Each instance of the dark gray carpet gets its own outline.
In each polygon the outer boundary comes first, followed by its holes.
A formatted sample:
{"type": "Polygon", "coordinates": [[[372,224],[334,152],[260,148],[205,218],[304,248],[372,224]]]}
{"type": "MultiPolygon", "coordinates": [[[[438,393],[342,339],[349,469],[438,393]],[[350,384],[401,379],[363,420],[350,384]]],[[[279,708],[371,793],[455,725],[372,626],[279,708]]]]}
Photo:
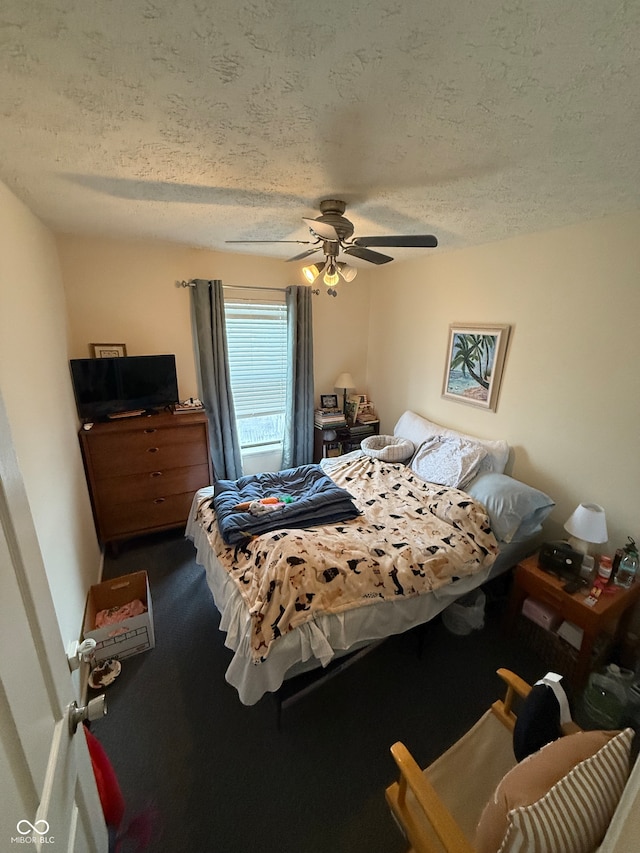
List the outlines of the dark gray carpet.
{"type": "MultiPolygon", "coordinates": [[[[500,627],[506,585],[497,582],[489,587],[485,628],[466,636],[451,635],[438,617],[425,627],[385,641],[379,648],[283,712],[281,730],[277,728],[276,702],[269,695],[252,707],[244,707],[223,677],[231,656],[218,629],[219,618],[206,584],[204,570],[195,563],[193,546],[179,534],[167,534],[126,543],[117,557],[106,557],[104,579],[144,569],[149,575],[155,623],[156,648],[124,661],[121,676],[107,689],[108,715],[91,726],[115,766],[127,805],[127,818],[143,816],[151,825],[150,853],[253,853],[399,853],[407,847],[387,810],[383,790],[396,777],[388,747],[402,739],[424,767],[465,731],[501,692],[495,670],[502,665],[515,670],[527,680],[537,680],[547,669],[531,651],[503,638],[500,627]]],[[[132,839],[124,840],[121,853],[136,850],[132,839]]]]}

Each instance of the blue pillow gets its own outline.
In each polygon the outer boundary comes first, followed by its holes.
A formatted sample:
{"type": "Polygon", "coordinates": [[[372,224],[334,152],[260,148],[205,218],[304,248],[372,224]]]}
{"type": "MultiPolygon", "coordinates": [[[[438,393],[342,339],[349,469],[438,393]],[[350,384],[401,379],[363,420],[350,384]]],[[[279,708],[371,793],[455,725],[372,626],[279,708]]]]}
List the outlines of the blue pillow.
{"type": "Polygon", "coordinates": [[[484,473],[477,476],[466,488],[467,493],[484,505],[490,518],[492,530],[498,540],[507,543],[524,541],[542,530],[542,524],[555,506],[555,502],[546,494],[507,475],[494,473],[484,473]]]}

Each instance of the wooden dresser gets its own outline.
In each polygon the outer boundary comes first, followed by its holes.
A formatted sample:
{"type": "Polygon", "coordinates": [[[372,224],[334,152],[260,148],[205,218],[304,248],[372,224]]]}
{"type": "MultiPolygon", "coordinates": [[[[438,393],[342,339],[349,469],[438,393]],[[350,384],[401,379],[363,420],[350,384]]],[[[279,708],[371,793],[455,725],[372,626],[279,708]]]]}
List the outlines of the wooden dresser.
{"type": "Polygon", "coordinates": [[[195,491],[212,482],[212,468],[209,450],[208,423],[205,413],[163,414],[95,423],[90,429],[81,429],[79,435],[98,537],[101,543],[105,544],[151,532],[182,526],[186,522],[195,491]]]}

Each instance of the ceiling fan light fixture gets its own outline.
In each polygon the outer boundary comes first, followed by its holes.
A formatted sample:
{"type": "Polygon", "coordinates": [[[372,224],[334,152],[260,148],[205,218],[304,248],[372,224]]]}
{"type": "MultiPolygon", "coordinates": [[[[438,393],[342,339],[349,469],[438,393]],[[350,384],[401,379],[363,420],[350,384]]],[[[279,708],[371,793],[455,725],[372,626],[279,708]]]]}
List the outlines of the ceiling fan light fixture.
{"type": "Polygon", "coordinates": [[[321,273],[326,265],[326,262],[322,262],[316,263],[303,267],[302,271],[305,278],[312,285],[321,273]]]}
{"type": "Polygon", "coordinates": [[[343,262],[339,262],[337,265],[339,273],[345,281],[350,282],[356,277],[358,271],[357,268],[350,266],[343,262]]]}
{"type": "Polygon", "coordinates": [[[339,278],[338,270],[335,263],[333,259],[329,263],[329,264],[325,273],[323,277],[323,281],[327,286],[332,287],[338,284],[340,279],[339,278]]]}

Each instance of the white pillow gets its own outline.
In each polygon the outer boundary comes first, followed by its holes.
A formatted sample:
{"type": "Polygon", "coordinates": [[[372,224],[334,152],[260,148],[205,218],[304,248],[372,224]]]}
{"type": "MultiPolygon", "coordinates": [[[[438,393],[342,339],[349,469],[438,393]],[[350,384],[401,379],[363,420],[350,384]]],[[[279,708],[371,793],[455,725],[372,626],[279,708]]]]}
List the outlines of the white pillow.
{"type": "Polygon", "coordinates": [[[487,454],[481,464],[480,471],[503,473],[508,461],[509,453],[509,446],[506,441],[481,439],[437,424],[408,410],[399,419],[394,429],[394,435],[401,436],[410,440],[418,447],[427,439],[437,435],[463,438],[480,445],[486,449],[487,454]]]}
{"type": "Polygon", "coordinates": [[[462,438],[441,436],[433,436],[422,443],[410,463],[412,471],[427,482],[439,484],[461,489],[476,476],[481,463],[487,453],[486,449],[475,443],[462,438]]]}

